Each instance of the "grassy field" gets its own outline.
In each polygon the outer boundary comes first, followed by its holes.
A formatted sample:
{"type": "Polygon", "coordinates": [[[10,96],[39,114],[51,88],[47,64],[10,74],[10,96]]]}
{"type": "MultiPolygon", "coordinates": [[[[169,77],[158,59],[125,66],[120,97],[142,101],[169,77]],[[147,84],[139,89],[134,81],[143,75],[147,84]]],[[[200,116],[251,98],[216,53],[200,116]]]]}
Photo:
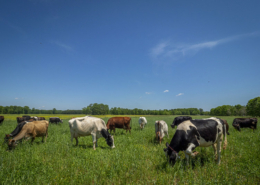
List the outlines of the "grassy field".
{"type": "MultiPolygon", "coordinates": [[[[221,165],[217,165],[214,160],[212,147],[195,149],[200,153],[194,158],[190,159],[190,167],[186,166],[183,152],[180,152],[181,159],[172,167],[168,165],[163,149],[166,142],[170,142],[175,132],[170,126],[175,116],[146,116],[148,123],[143,131],[139,130],[138,117],[132,117],[132,134],[126,134],[123,130],[117,129],[114,136],[116,149],[111,149],[106,143],[103,137],[98,140],[98,148],[94,151],[92,147],[92,136],[79,138],[79,146],[75,147],[75,139],[71,145],[70,138],[70,133],[68,123],[68,119],[75,116],[64,117],[64,115],[58,116],[64,119],[63,124],[55,125],[50,123],[49,130],[49,136],[46,143],[41,143],[41,138],[37,138],[32,146],[29,142],[24,142],[18,145],[15,150],[10,152],[6,151],[7,145],[1,145],[0,150],[0,184],[260,184],[260,140],[259,129],[254,132],[250,129],[242,129],[242,132],[236,131],[232,126],[233,117],[221,117],[229,122],[230,129],[228,139],[228,145],[226,150],[222,150],[221,161],[221,165]],[[165,120],[169,127],[169,139],[164,137],[163,144],[159,145],[155,140],[154,125],[155,120],[165,120]]],[[[10,117],[0,127],[0,137],[4,138],[5,134],[12,132],[17,124],[14,118],[10,117]]],[[[193,116],[194,119],[206,118],[203,116],[193,116]]],[[[109,116],[102,118],[107,122],[109,116]]]]}

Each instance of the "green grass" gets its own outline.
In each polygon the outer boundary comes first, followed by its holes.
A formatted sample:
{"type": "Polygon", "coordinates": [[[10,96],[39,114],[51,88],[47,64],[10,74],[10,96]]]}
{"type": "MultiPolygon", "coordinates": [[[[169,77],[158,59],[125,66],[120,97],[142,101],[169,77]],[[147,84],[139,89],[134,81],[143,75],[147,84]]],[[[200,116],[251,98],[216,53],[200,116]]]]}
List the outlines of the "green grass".
{"type": "MultiPolygon", "coordinates": [[[[146,116],[148,123],[143,131],[139,130],[138,117],[132,117],[132,134],[126,134],[123,130],[117,129],[114,136],[116,149],[112,149],[108,146],[103,138],[98,139],[98,148],[94,152],[91,136],[79,138],[79,146],[75,147],[75,139],[71,145],[70,138],[70,133],[67,119],[63,123],[58,125],[50,124],[49,129],[49,136],[46,143],[41,143],[41,138],[37,138],[32,146],[29,142],[24,142],[18,145],[15,150],[10,152],[6,151],[7,145],[1,145],[0,150],[0,184],[105,184],[260,184],[260,146],[259,129],[254,132],[250,129],[242,129],[242,133],[237,131],[232,127],[232,122],[235,117],[221,117],[229,122],[230,129],[228,139],[228,145],[226,150],[222,150],[221,161],[220,167],[214,161],[212,147],[195,149],[200,153],[194,158],[190,159],[190,166],[187,168],[184,156],[184,152],[180,152],[181,159],[172,167],[168,165],[163,149],[166,142],[170,142],[175,132],[170,126],[175,116],[146,116]],[[165,120],[169,127],[169,139],[164,137],[163,144],[159,145],[155,140],[154,125],[155,120],[165,120]]],[[[5,135],[13,131],[17,124],[15,120],[5,120],[0,129],[1,144],[5,135]]],[[[204,116],[193,116],[194,119],[207,118],[204,116]]],[[[106,123],[109,117],[103,118],[106,123]]]]}

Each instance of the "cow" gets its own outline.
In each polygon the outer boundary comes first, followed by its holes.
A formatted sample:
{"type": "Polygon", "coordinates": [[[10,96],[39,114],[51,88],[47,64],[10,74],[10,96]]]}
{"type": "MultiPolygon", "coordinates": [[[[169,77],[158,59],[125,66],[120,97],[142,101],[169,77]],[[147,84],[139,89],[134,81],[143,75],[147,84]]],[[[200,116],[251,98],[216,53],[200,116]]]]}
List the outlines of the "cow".
{"type": "Polygon", "coordinates": [[[258,122],[257,118],[235,118],[233,121],[232,126],[233,124],[233,127],[239,131],[241,131],[240,127],[241,128],[245,128],[248,127],[253,129],[253,132],[257,127],[257,120],[258,122]]]}
{"type": "Polygon", "coordinates": [[[26,118],[21,117],[17,117],[16,119],[18,124],[26,120],[24,119],[26,118]]]}
{"type": "Polygon", "coordinates": [[[139,123],[139,125],[141,129],[142,130],[147,123],[147,121],[145,117],[140,117],[138,121],[139,123]]]}
{"type": "Polygon", "coordinates": [[[121,128],[126,130],[126,134],[128,130],[130,134],[131,133],[131,129],[130,125],[131,119],[130,117],[113,117],[109,119],[106,125],[107,129],[110,130],[110,134],[111,133],[113,129],[115,134],[115,128],[121,128]]]}
{"type": "Polygon", "coordinates": [[[175,118],[172,123],[171,127],[172,127],[174,130],[175,126],[177,126],[184,121],[189,120],[193,119],[191,118],[193,117],[185,116],[178,116],[180,117],[175,117],[175,118]]]}
{"type": "Polygon", "coordinates": [[[94,147],[98,147],[97,142],[100,137],[104,137],[105,138],[107,143],[111,148],[115,148],[113,135],[112,137],[107,130],[105,122],[101,119],[100,118],[85,116],[87,117],[83,117],[75,118],[69,120],[69,124],[71,135],[71,142],[73,142],[73,138],[77,139],[76,140],[76,147],[78,144],[78,137],[80,137],[92,135],[93,147],[94,151],[96,148],[94,147]]]}
{"type": "Polygon", "coordinates": [[[0,116],[0,126],[2,124],[4,120],[4,116],[0,116]]]}
{"type": "Polygon", "coordinates": [[[41,120],[46,120],[45,117],[38,117],[39,122],[41,120]]]}
{"type": "Polygon", "coordinates": [[[166,148],[163,149],[166,155],[167,159],[171,165],[174,165],[178,157],[179,151],[184,151],[186,159],[187,165],[189,165],[189,156],[197,156],[198,152],[191,153],[197,147],[206,147],[213,146],[214,151],[215,155],[215,160],[217,160],[217,163],[220,164],[221,145],[224,134],[225,139],[223,149],[226,149],[227,143],[226,131],[226,127],[222,120],[217,118],[211,117],[212,118],[205,119],[189,120],[185,121],[178,125],[175,133],[170,143],[166,143],[166,148]]]}
{"type": "Polygon", "coordinates": [[[161,145],[161,142],[164,136],[165,136],[166,134],[169,139],[168,130],[168,126],[166,122],[162,120],[158,121],[159,120],[155,121],[155,130],[156,138],[161,145]]]}
{"type": "Polygon", "coordinates": [[[10,150],[16,147],[18,141],[24,138],[27,140],[28,140],[31,138],[32,138],[31,143],[32,144],[36,136],[37,137],[42,137],[42,141],[43,143],[45,137],[45,142],[48,135],[48,130],[49,122],[45,120],[41,121],[39,121],[29,122],[25,124],[21,130],[16,136],[11,139],[9,139],[8,144],[9,150],[10,150]]]}
{"type": "Polygon", "coordinates": [[[33,120],[38,121],[38,117],[36,116],[31,116],[30,119],[35,119],[33,120]]]}
{"type": "Polygon", "coordinates": [[[24,120],[25,121],[26,121],[32,118],[30,117],[32,116],[25,115],[23,116],[24,120]]]}
{"type": "Polygon", "coordinates": [[[63,120],[58,117],[51,117],[50,119],[49,117],[49,122],[52,123],[57,123],[55,124],[59,123],[63,123],[63,120]]]}
{"type": "Polygon", "coordinates": [[[29,122],[26,121],[22,121],[24,122],[18,123],[17,127],[13,130],[14,131],[9,134],[6,134],[5,138],[4,139],[4,144],[6,141],[6,144],[11,137],[15,137],[22,129],[25,124],[29,122]]]}

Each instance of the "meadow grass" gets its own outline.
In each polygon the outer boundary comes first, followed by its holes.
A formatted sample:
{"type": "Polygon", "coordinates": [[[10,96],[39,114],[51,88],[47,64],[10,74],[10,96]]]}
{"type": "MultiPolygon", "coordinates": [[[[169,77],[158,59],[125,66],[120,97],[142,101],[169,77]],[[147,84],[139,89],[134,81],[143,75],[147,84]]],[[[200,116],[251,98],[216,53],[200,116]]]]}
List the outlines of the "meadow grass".
{"type": "MultiPolygon", "coordinates": [[[[176,130],[169,127],[175,116],[146,116],[148,123],[141,132],[138,122],[139,116],[132,116],[132,132],[126,134],[124,130],[116,129],[114,136],[116,149],[112,149],[107,145],[104,138],[98,139],[98,146],[94,152],[91,136],[79,138],[79,146],[75,146],[75,140],[71,144],[70,137],[70,132],[68,124],[68,120],[61,116],[64,120],[62,124],[50,124],[49,129],[49,136],[46,143],[42,143],[41,138],[37,138],[32,146],[29,141],[21,143],[11,152],[6,151],[7,144],[0,146],[0,184],[259,184],[260,180],[259,129],[254,132],[250,129],[242,129],[242,133],[237,131],[232,127],[232,122],[235,117],[221,117],[228,121],[230,127],[228,139],[228,145],[226,150],[222,150],[221,163],[218,167],[214,160],[212,147],[194,149],[200,153],[195,158],[191,158],[189,167],[187,167],[183,152],[180,152],[181,160],[177,161],[174,167],[168,165],[163,149],[166,142],[170,142],[176,130]],[[160,146],[155,140],[155,133],[154,124],[156,120],[163,120],[167,122],[169,129],[169,138],[166,137],[160,146]]],[[[0,127],[0,136],[3,142],[4,135],[12,132],[17,124],[15,120],[7,119],[0,127]]],[[[206,118],[206,116],[193,116],[194,119],[206,118]]],[[[109,118],[109,116],[102,117],[106,123],[109,118]]]]}

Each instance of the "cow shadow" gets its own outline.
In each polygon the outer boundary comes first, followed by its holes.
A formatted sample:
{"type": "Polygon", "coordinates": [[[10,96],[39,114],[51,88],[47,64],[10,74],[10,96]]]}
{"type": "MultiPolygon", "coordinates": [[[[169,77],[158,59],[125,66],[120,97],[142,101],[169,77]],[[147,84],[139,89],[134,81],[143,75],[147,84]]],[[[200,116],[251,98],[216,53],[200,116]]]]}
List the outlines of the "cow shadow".
{"type": "Polygon", "coordinates": [[[208,163],[215,162],[212,158],[202,154],[200,156],[199,154],[195,157],[190,157],[189,160],[189,166],[187,166],[186,159],[186,158],[179,159],[175,164],[176,165],[171,165],[165,158],[165,162],[164,162],[160,164],[156,165],[156,169],[159,170],[164,170],[166,172],[168,167],[172,168],[174,167],[186,169],[192,168],[190,169],[196,169],[198,167],[202,167],[206,165],[208,163]]]}
{"type": "Polygon", "coordinates": [[[84,145],[80,144],[82,145],[76,145],[78,146],[74,145],[71,147],[76,148],[81,148],[85,149],[89,148],[93,148],[93,145],[86,145],[82,144],[84,145]]]}
{"type": "MultiPolygon", "coordinates": [[[[79,146],[73,145],[73,148],[77,148],[88,149],[93,149],[93,145],[77,145],[79,146]]],[[[99,148],[104,149],[110,149],[110,147],[99,146],[97,147],[95,148],[97,149],[99,148]]]]}

